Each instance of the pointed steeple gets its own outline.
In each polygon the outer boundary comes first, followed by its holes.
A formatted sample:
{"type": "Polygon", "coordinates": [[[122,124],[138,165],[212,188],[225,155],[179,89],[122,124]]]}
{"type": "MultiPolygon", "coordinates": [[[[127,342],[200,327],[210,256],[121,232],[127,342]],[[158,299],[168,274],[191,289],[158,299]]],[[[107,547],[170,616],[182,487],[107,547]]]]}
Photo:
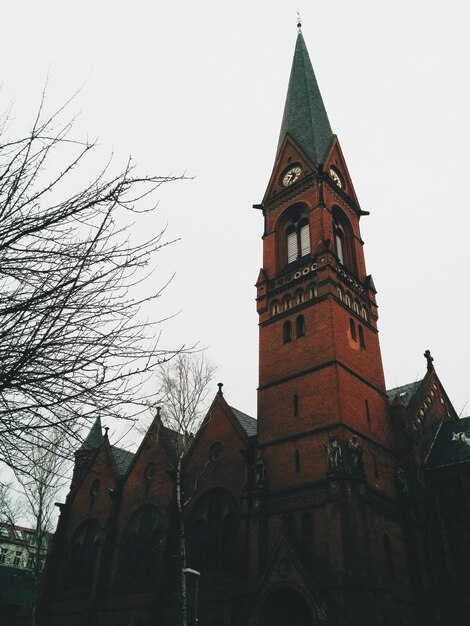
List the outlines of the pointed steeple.
{"type": "Polygon", "coordinates": [[[103,436],[102,431],[101,420],[99,416],[98,416],[95,421],[83,443],[79,449],[79,451],[83,451],[96,449],[101,445],[103,436]]]}
{"type": "Polygon", "coordinates": [[[278,155],[287,133],[312,161],[315,166],[324,162],[334,137],[323,102],[301,30],[299,27],[283,117],[277,151],[278,155]]]}

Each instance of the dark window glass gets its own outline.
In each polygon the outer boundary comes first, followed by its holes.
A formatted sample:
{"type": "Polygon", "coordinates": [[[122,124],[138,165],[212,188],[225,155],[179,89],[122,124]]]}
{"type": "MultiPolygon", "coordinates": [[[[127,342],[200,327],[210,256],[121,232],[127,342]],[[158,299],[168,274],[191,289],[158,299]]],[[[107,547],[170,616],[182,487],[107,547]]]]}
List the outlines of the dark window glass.
{"type": "Polygon", "coordinates": [[[298,394],[294,394],[293,399],[293,412],[294,416],[298,416],[299,414],[299,401],[298,394]]]}
{"type": "Polygon", "coordinates": [[[350,320],[350,327],[351,337],[353,341],[357,341],[356,333],[356,329],[354,321],[351,317],[350,320]]]}
{"type": "Polygon", "coordinates": [[[284,343],[290,342],[292,338],[292,327],[291,322],[292,321],[288,320],[284,322],[283,329],[283,339],[284,343]]]}
{"type": "Polygon", "coordinates": [[[359,333],[360,345],[363,349],[364,348],[366,347],[365,343],[363,327],[360,325],[358,325],[359,333]]]}
{"type": "Polygon", "coordinates": [[[296,317],[296,332],[297,338],[302,337],[305,335],[305,322],[304,317],[303,315],[296,317]]]}

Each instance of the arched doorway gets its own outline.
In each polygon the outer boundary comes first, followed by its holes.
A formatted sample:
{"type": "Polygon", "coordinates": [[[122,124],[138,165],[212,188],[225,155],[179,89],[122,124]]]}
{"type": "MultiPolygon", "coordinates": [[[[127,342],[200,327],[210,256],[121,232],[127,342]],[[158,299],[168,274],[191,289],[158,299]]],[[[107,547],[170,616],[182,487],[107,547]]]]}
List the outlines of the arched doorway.
{"type": "Polygon", "coordinates": [[[274,591],[264,600],[260,614],[259,626],[300,626],[312,626],[316,621],[312,616],[311,611],[305,599],[299,592],[292,588],[286,587],[282,587],[274,591]]]}

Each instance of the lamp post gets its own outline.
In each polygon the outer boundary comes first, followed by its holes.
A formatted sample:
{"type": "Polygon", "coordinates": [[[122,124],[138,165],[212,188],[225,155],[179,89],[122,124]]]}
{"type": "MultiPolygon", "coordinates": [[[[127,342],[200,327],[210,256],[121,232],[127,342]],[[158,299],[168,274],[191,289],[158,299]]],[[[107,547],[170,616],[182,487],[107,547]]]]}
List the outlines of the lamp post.
{"type": "Polygon", "coordinates": [[[199,584],[199,580],[201,573],[195,569],[189,568],[184,568],[183,573],[187,576],[189,575],[193,577],[194,585],[194,602],[191,626],[198,626],[199,621],[198,618],[198,606],[199,584]]]}

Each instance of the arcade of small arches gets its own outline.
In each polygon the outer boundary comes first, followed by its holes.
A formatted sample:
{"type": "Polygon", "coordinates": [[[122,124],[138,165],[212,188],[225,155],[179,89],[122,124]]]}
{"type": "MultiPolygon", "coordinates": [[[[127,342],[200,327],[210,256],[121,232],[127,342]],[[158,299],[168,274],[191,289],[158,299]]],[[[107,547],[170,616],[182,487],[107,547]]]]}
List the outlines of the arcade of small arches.
{"type": "Polygon", "coordinates": [[[361,317],[367,322],[369,321],[369,315],[367,310],[365,306],[360,304],[358,300],[353,298],[349,292],[344,292],[340,286],[337,286],[337,296],[339,300],[345,304],[354,311],[357,315],[361,317]]]}
{"type": "Polygon", "coordinates": [[[274,300],[271,304],[271,316],[274,316],[291,309],[304,303],[305,302],[313,300],[318,294],[316,285],[312,283],[306,289],[300,288],[295,291],[293,295],[289,293],[284,296],[281,300],[274,300]]]}

